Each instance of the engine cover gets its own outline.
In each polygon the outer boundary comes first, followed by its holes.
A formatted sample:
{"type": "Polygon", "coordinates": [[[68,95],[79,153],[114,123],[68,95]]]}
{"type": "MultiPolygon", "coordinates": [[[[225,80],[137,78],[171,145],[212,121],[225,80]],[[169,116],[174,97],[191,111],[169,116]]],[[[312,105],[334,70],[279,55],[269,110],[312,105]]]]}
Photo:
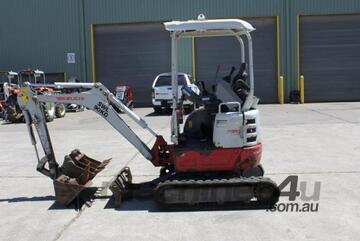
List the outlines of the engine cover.
{"type": "Polygon", "coordinates": [[[259,115],[258,110],[251,110],[244,112],[227,112],[223,113],[221,112],[217,113],[215,118],[214,125],[213,138],[213,142],[216,147],[229,148],[233,148],[247,146],[251,146],[256,144],[260,142],[259,133],[259,115]]]}

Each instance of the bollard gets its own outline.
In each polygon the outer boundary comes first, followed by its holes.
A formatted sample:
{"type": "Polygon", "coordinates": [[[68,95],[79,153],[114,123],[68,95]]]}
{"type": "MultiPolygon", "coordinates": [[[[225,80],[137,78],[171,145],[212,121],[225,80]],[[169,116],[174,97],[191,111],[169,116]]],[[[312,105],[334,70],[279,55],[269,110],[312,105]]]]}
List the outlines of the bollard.
{"type": "Polygon", "coordinates": [[[284,104],[284,80],[283,76],[280,76],[278,79],[278,98],[279,104],[284,104]]]}
{"type": "Polygon", "coordinates": [[[302,74],[300,77],[300,103],[302,104],[306,103],[304,101],[304,77],[302,74]]]}

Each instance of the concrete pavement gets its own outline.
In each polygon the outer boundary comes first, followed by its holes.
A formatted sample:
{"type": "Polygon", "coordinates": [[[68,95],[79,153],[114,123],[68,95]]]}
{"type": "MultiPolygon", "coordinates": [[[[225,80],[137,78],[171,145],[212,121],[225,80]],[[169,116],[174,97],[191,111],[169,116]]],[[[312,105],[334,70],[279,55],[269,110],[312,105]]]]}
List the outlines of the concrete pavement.
{"type": "MultiPolygon", "coordinates": [[[[358,192],[360,185],[360,103],[325,103],[321,104],[289,105],[260,105],[264,150],[262,162],[269,177],[280,183],[290,175],[297,175],[299,183],[306,182],[306,193],[310,196],[313,191],[315,182],[321,182],[320,196],[318,201],[305,202],[298,197],[295,202],[301,207],[305,203],[319,204],[317,212],[282,211],[289,202],[287,197],[281,197],[279,209],[273,212],[262,210],[251,210],[160,212],[152,201],[134,200],[125,203],[121,209],[109,208],[108,199],[96,199],[92,206],[83,208],[80,212],[57,205],[54,201],[52,182],[48,179],[35,171],[36,158],[23,124],[0,124],[0,240],[171,240],[340,240],[357,240],[360,234],[358,226],[360,219],[360,196],[358,192]]],[[[89,111],[79,113],[70,113],[63,119],[58,119],[49,124],[55,151],[59,163],[73,148],[78,148],[93,158],[101,160],[110,157],[114,158],[108,167],[95,178],[94,185],[99,186],[110,179],[123,165],[130,165],[135,181],[150,180],[158,175],[159,169],[154,167],[147,161],[122,137],[97,115],[89,111]]],[[[145,117],[151,127],[167,138],[169,135],[170,116],[153,116],[150,108],[134,109],[140,115],[145,117]]],[[[130,124],[144,141],[152,145],[154,140],[148,133],[135,125],[130,124]]]]}

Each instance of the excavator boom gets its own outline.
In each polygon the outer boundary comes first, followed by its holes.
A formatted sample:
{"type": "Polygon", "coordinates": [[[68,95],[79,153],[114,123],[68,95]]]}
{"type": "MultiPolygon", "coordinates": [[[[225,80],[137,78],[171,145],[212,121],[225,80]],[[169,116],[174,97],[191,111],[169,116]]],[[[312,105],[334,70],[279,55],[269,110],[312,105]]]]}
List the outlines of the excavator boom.
{"type": "Polygon", "coordinates": [[[60,203],[67,204],[72,201],[79,192],[86,186],[89,181],[108,164],[109,160],[99,162],[84,155],[77,150],[73,151],[70,155],[65,157],[65,161],[61,167],[57,163],[43,110],[43,105],[48,102],[53,103],[73,103],[84,106],[98,114],[114,127],[127,140],[148,160],[153,160],[153,155],[151,149],[141,140],[117,113],[112,106],[115,106],[123,111],[133,119],[138,124],[143,128],[148,130],[152,135],[157,136],[155,132],[150,128],[144,120],[129,109],[116,98],[105,86],[100,83],[55,83],[56,87],[60,89],[75,88],[82,90],[77,93],[66,94],[50,93],[38,93],[30,83],[25,83],[18,96],[18,102],[23,111],[31,142],[35,149],[38,161],[37,170],[47,176],[54,180],[55,191],[57,199],[60,203]],[[40,159],[37,148],[37,144],[33,127],[35,127],[40,142],[45,155],[40,159]]]}

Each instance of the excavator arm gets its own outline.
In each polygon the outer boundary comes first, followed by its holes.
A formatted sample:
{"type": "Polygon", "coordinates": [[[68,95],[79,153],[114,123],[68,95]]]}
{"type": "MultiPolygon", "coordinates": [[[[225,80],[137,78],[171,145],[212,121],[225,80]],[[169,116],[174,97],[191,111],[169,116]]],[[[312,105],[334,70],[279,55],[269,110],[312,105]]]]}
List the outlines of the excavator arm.
{"type": "Polygon", "coordinates": [[[42,103],[50,102],[55,103],[73,103],[84,106],[98,114],[109,123],[136,148],[147,160],[153,160],[152,152],[146,144],[137,136],[117,113],[112,106],[115,106],[122,110],[143,128],[148,130],[153,136],[157,136],[155,132],[150,128],[144,120],[129,109],[110,92],[105,86],[100,83],[55,83],[56,87],[60,89],[71,89],[75,88],[85,90],[77,93],[66,94],[48,93],[38,94],[30,83],[25,83],[25,87],[21,88],[18,99],[19,104],[23,111],[32,145],[34,146],[38,160],[37,170],[55,180],[59,175],[58,164],[56,160],[52,145],[43,110],[42,103]],[[33,125],[35,128],[43,149],[45,156],[40,158],[38,153],[36,140],[33,125]],[[48,162],[48,169],[44,168],[48,162]]]}

